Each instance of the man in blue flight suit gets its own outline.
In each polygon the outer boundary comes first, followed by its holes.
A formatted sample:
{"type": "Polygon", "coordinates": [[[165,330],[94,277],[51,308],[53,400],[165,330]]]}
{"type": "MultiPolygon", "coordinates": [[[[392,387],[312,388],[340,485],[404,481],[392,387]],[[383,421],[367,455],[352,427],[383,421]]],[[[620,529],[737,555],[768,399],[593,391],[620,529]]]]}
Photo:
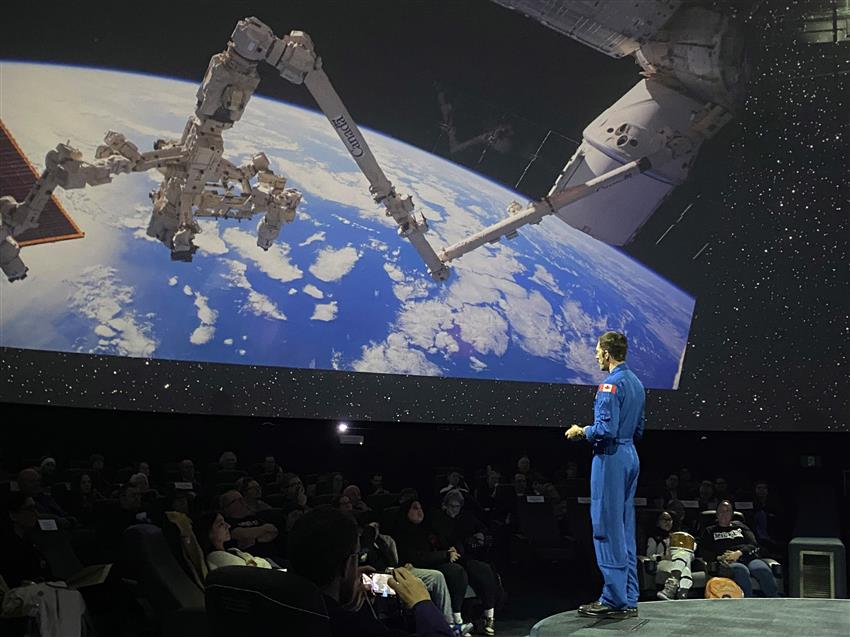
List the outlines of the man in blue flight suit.
{"type": "Polygon", "coordinates": [[[598,387],[594,408],[594,424],[583,427],[574,424],[564,433],[568,439],[586,438],[591,444],[594,454],[591,475],[591,516],[595,551],[598,565],[604,577],[603,591],[598,601],[579,607],[578,615],[590,617],[619,619],[637,616],[638,589],[636,563],[634,498],[639,474],[639,461],[634,443],[641,438],[644,426],[645,391],[641,382],[626,364],[627,342],[625,335],[609,331],[600,336],[596,348],[596,357],[601,369],[610,373],[598,387]]]}

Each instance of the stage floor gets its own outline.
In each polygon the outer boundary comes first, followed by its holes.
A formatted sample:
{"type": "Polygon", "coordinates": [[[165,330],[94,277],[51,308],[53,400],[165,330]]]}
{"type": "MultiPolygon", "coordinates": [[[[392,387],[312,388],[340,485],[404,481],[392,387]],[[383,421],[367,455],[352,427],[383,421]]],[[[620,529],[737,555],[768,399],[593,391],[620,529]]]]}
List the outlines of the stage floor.
{"type": "Polygon", "coordinates": [[[639,617],[625,620],[599,620],[580,617],[573,611],[557,614],[543,620],[533,626],[529,637],[598,637],[606,635],[610,637],[618,633],[659,637],[687,636],[692,637],[839,637],[850,635],[850,600],[782,598],[770,599],[760,598],[747,599],[689,600],[662,602],[645,602],[639,604],[639,617]]]}

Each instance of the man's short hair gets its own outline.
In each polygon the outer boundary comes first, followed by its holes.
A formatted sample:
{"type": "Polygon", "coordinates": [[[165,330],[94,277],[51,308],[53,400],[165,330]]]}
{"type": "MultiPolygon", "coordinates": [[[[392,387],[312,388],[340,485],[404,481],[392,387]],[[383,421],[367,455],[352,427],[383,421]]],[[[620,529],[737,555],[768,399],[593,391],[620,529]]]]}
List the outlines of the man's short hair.
{"type": "Polygon", "coordinates": [[[343,575],[347,560],[357,551],[358,533],[356,522],[342,512],[327,506],[322,506],[306,513],[296,521],[290,533],[288,543],[288,554],[293,572],[312,581],[317,586],[322,587],[332,582],[335,577],[343,575]]]}
{"type": "Polygon", "coordinates": [[[626,336],[622,333],[612,331],[608,331],[599,336],[599,345],[602,350],[608,352],[611,357],[618,361],[623,361],[626,359],[628,344],[626,336]]]}
{"type": "Polygon", "coordinates": [[[443,505],[448,505],[454,503],[463,506],[465,501],[464,497],[460,491],[456,489],[454,489],[447,492],[444,496],[442,502],[443,505]]]}
{"type": "Polygon", "coordinates": [[[725,505],[729,507],[734,513],[735,509],[734,504],[729,500],[721,500],[717,505],[715,511],[718,511],[720,507],[725,505]]]}

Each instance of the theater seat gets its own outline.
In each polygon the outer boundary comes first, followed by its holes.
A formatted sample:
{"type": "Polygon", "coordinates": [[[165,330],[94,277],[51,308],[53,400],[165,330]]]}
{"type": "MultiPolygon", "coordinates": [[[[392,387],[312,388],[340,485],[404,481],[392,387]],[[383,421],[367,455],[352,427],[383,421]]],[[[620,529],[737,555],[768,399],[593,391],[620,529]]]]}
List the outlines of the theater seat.
{"type": "Polygon", "coordinates": [[[149,603],[161,621],[162,634],[166,637],[192,635],[204,636],[208,634],[204,608],[204,593],[184,571],[174,557],[159,527],[150,524],[132,525],[123,532],[124,556],[127,565],[138,580],[138,591],[149,603]]]}
{"type": "Polygon", "coordinates": [[[321,593],[313,583],[294,574],[278,570],[263,569],[240,566],[227,566],[212,571],[206,579],[206,611],[212,637],[232,637],[236,635],[269,635],[269,627],[276,627],[276,634],[297,636],[330,637],[330,622],[321,593]]]}

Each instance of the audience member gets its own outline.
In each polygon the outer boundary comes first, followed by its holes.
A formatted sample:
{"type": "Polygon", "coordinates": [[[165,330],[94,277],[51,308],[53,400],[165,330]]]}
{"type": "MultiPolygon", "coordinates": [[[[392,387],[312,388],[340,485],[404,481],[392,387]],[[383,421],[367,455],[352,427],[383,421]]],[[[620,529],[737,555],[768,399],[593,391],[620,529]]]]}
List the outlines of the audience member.
{"type": "Polygon", "coordinates": [[[528,486],[526,474],[519,472],[514,475],[513,485],[516,495],[520,496],[527,495],[528,491],[528,486]]]}
{"type": "Polygon", "coordinates": [[[280,554],[273,544],[279,534],[279,529],[273,524],[263,522],[249,510],[243,494],[236,490],[228,490],[219,497],[219,508],[230,529],[229,533],[239,549],[251,548],[253,553],[262,556],[271,556],[280,554]]]}
{"type": "MultiPolygon", "coordinates": [[[[396,542],[391,536],[381,533],[379,523],[373,521],[360,530],[360,558],[359,563],[361,567],[367,566],[373,568],[378,573],[390,572],[396,567],[400,566],[396,542]]],[[[406,563],[405,568],[409,569],[414,576],[420,578],[425,585],[433,602],[443,613],[446,620],[459,635],[464,635],[472,628],[472,624],[455,625],[451,605],[451,599],[444,575],[436,569],[428,569],[416,568],[406,563]]],[[[344,509],[340,510],[345,513],[344,509]]]]}
{"type": "Polygon", "coordinates": [[[715,494],[714,483],[709,480],[703,480],[699,486],[698,496],[699,510],[702,511],[715,510],[717,506],[718,501],[715,494]]]}
{"type": "Polygon", "coordinates": [[[342,495],[346,496],[350,500],[352,508],[355,513],[369,511],[371,510],[362,498],[361,492],[359,487],[355,485],[349,485],[342,490],[342,495]]]}
{"type": "Polygon", "coordinates": [[[384,495],[390,493],[383,485],[383,475],[380,473],[373,473],[370,477],[369,495],[384,495]]]}
{"type": "Polygon", "coordinates": [[[531,462],[529,457],[524,455],[518,459],[517,464],[517,472],[527,476],[531,473],[531,462]]]}
{"type": "Polygon", "coordinates": [[[431,528],[424,523],[424,512],[418,499],[402,503],[399,512],[399,518],[395,534],[400,561],[421,568],[438,570],[443,574],[449,591],[454,625],[461,625],[465,623],[461,615],[463,602],[469,581],[469,574],[459,562],[461,553],[454,547],[443,550],[435,548],[433,540],[435,534],[431,528]]]}
{"type": "Polygon", "coordinates": [[[54,457],[46,456],[41,461],[39,467],[39,471],[41,478],[42,485],[45,487],[50,487],[56,479],[57,462],[54,457]]]}
{"type": "Polygon", "coordinates": [[[7,498],[8,515],[0,532],[0,574],[11,589],[20,586],[27,581],[42,581],[54,579],[46,559],[32,542],[32,534],[36,532],[38,527],[38,513],[35,501],[25,492],[11,492],[7,498]]]}
{"type": "Polygon", "coordinates": [[[59,518],[70,518],[69,514],[63,509],[50,493],[45,490],[42,485],[41,474],[37,469],[30,467],[20,471],[17,477],[17,482],[20,492],[32,498],[35,503],[37,512],[41,514],[46,514],[55,516],[59,518]]]}
{"type": "Polygon", "coordinates": [[[264,484],[280,484],[283,478],[284,472],[282,467],[278,464],[274,455],[268,455],[264,457],[262,465],[262,476],[264,484]]]}
{"type": "Polygon", "coordinates": [[[785,550],[786,536],[786,522],[784,508],[780,500],[770,495],[768,482],[759,479],[754,485],[754,498],[752,515],[753,525],[752,529],[760,547],[763,556],[782,556],[785,550]]]}
{"type": "Polygon", "coordinates": [[[438,491],[441,496],[450,491],[456,490],[466,494],[470,493],[467,483],[461,473],[457,471],[452,471],[447,476],[447,484],[438,491]]]}
{"type": "Polygon", "coordinates": [[[474,557],[475,551],[484,546],[486,527],[464,506],[465,502],[463,494],[459,491],[450,491],[444,495],[440,510],[435,513],[431,528],[436,534],[436,548],[456,551],[460,556],[458,561],[467,573],[469,583],[476,592],[484,607],[485,623],[485,634],[494,634],[494,609],[499,590],[498,577],[490,564],[474,557]]]}
{"type": "Polygon", "coordinates": [[[732,578],[744,592],[745,597],[753,597],[753,592],[750,580],[751,574],[758,582],[765,597],[775,597],[779,594],[777,584],[769,565],[759,558],[759,551],[756,539],[751,531],[745,524],[733,520],[733,507],[731,501],[723,500],[717,505],[717,523],[709,526],[704,530],[699,545],[699,553],[709,565],[709,573],[716,570],[719,575],[732,578]]]}
{"type": "Polygon", "coordinates": [[[232,451],[225,451],[220,455],[218,463],[220,471],[237,471],[238,461],[237,455],[232,451]]]}
{"type": "Polygon", "coordinates": [[[90,454],[89,461],[89,473],[92,479],[94,488],[106,496],[112,492],[112,479],[111,475],[106,468],[104,455],[99,453],[90,454]]]}
{"type": "Polygon", "coordinates": [[[270,569],[274,567],[272,562],[261,557],[252,555],[235,547],[226,548],[225,545],[232,540],[230,525],[226,522],[224,517],[218,512],[206,512],[197,517],[194,523],[195,534],[205,557],[207,567],[211,571],[224,566],[247,566],[270,569]]]}
{"type": "Polygon", "coordinates": [[[671,533],[674,527],[674,515],[667,511],[663,511],[657,518],[655,527],[647,541],[647,556],[655,558],[658,562],[657,569],[658,573],[665,577],[665,583],[663,589],[656,594],[660,600],[686,599],[693,584],[691,566],[694,554],[693,550],[680,546],[671,546],[671,533]]]}
{"type": "MultiPolygon", "coordinates": [[[[367,604],[358,563],[359,547],[357,527],[352,519],[329,507],[322,507],[305,514],[294,526],[289,538],[289,553],[293,572],[312,581],[322,592],[330,618],[332,637],[374,636],[401,637],[408,633],[390,630],[377,619],[367,604]]],[[[407,606],[413,609],[417,637],[452,637],[452,631],[432,601],[423,583],[403,567],[398,567],[388,583],[407,606]]]]}
{"type": "Polygon", "coordinates": [[[103,500],[104,496],[94,487],[92,479],[89,474],[84,473],[79,476],[79,480],[72,491],[69,503],[69,508],[72,515],[84,524],[92,524],[94,521],[94,514],[95,502],[103,500]]]}
{"type": "Polygon", "coordinates": [[[252,478],[244,477],[237,481],[237,488],[243,496],[245,500],[245,504],[248,510],[251,514],[255,514],[260,511],[266,511],[271,509],[272,507],[261,499],[262,495],[262,490],[258,481],[252,478]]]}
{"type": "Polygon", "coordinates": [[[286,517],[286,530],[289,531],[297,520],[305,513],[310,510],[307,494],[302,481],[299,476],[293,473],[284,474],[282,485],[286,486],[284,493],[285,499],[283,505],[283,512],[286,517]]]}

